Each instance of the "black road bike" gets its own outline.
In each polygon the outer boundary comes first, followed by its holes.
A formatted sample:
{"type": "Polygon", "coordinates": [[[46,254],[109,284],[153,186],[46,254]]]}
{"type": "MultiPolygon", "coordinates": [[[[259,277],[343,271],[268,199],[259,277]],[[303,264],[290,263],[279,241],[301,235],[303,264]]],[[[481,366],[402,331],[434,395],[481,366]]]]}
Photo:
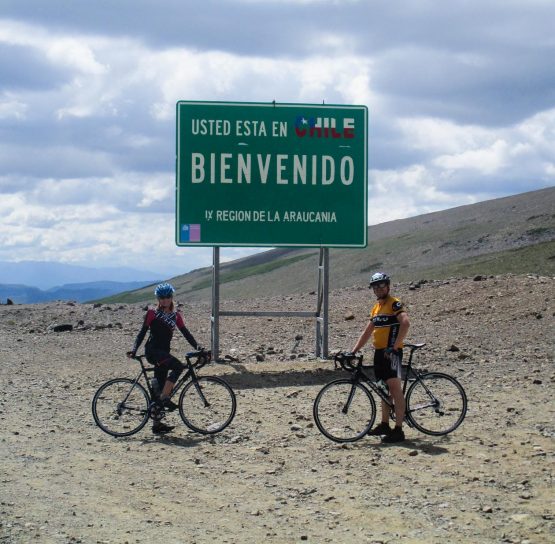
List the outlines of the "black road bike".
{"type": "MultiPolygon", "coordinates": [[[[178,402],[179,413],[185,425],[193,431],[204,434],[215,434],[226,428],[234,418],[236,411],[236,396],[229,384],[221,378],[213,376],[197,377],[197,371],[210,362],[210,351],[200,350],[187,353],[185,357],[187,370],[174,386],[170,398],[175,397],[181,389],[178,402]]],[[[133,435],[142,429],[151,417],[164,415],[155,399],[152,382],[154,367],[146,367],[143,361],[145,354],[133,357],[142,366],[135,378],[118,378],[110,380],[102,385],[95,394],[92,401],[92,411],[95,422],[103,431],[113,436],[120,437],[133,435]]]]}
{"type": "MultiPolygon", "coordinates": [[[[352,373],[351,377],[334,380],[323,387],[316,397],[313,407],[313,416],[318,429],[328,438],[336,442],[353,442],[364,437],[373,426],[376,416],[376,403],[372,392],[388,404],[394,420],[394,407],[385,385],[373,381],[362,364],[363,355],[338,353],[333,360],[344,369],[352,373]]],[[[406,403],[405,422],[410,426],[426,434],[438,436],[445,435],[457,429],[464,420],[467,410],[467,397],[461,384],[453,377],[441,372],[420,372],[412,366],[414,352],[426,344],[404,344],[411,351],[407,366],[404,370],[403,387],[406,403]]]]}

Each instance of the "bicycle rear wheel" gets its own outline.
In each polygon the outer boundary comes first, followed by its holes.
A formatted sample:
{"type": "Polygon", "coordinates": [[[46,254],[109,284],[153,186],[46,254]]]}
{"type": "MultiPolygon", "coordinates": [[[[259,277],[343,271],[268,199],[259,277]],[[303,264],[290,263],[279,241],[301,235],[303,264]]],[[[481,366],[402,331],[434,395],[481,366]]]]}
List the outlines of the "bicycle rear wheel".
{"type": "Polygon", "coordinates": [[[234,391],[222,378],[206,376],[190,382],[184,388],[179,399],[179,412],[183,421],[191,430],[204,434],[215,434],[226,428],[234,418],[236,410],[236,397],[234,391]]]}
{"type": "Polygon", "coordinates": [[[315,400],[313,408],[313,416],[318,429],[329,439],[340,443],[356,441],[365,436],[374,423],[376,415],[376,403],[369,390],[359,383],[355,383],[347,379],[340,379],[329,383],[322,388],[315,400]]]}
{"type": "Polygon", "coordinates": [[[125,378],[119,378],[108,381],[99,388],[94,396],[92,403],[92,411],[95,422],[103,431],[113,436],[120,437],[132,435],[142,429],[149,419],[149,395],[143,386],[133,380],[125,378]]]}
{"type": "Polygon", "coordinates": [[[407,393],[406,401],[407,407],[407,417],[416,429],[426,434],[439,436],[447,434],[455,430],[464,420],[467,410],[467,399],[464,389],[456,379],[446,374],[433,372],[424,374],[412,384],[407,393]]]}

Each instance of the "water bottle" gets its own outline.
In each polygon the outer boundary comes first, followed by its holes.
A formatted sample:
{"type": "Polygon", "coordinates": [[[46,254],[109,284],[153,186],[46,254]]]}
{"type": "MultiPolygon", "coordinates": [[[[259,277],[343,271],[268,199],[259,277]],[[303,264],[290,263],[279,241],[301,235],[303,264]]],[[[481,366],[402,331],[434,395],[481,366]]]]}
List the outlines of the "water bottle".
{"type": "Polygon", "coordinates": [[[386,383],[381,379],[376,382],[376,385],[380,390],[386,397],[389,397],[389,389],[386,383]]]}

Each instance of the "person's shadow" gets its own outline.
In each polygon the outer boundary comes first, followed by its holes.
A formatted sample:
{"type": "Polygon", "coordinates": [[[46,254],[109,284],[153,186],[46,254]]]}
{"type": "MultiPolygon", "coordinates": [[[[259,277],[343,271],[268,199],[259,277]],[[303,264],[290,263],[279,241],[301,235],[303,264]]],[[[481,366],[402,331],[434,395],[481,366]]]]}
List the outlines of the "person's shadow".
{"type": "MultiPolygon", "coordinates": [[[[399,443],[387,443],[379,442],[378,446],[385,448],[396,446],[431,455],[440,455],[449,453],[449,449],[438,444],[419,438],[411,438],[399,443]]],[[[450,441],[450,437],[443,437],[439,440],[447,445],[450,441]]]]}
{"type": "Polygon", "coordinates": [[[419,453],[424,453],[430,455],[442,455],[450,452],[447,447],[443,447],[443,444],[448,445],[450,438],[445,436],[438,439],[443,443],[441,445],[437,443],[437,438],[435,443],[419,438],[413,438],[406,439],[402,442],[394,443],[384,443],[379,440],[371,442],[365,438],[375,438],[373,437],[366,437],[357,442],[356,442],[351,445],[360,448],[367,448],[369,447],[377,450],[395,447],[399,447],[411,450],[419,453]]]}

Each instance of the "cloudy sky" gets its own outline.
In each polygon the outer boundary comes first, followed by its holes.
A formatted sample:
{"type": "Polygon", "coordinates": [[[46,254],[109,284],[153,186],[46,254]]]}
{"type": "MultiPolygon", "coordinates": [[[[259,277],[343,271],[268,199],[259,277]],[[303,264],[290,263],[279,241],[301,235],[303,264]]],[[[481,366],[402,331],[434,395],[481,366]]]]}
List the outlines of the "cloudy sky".
{"type": "MultiPolygon", "coordinates": [[[[151,270],[169,276],[212,263],[210,248],[177,248],[174,243],[175,139],[175,102],[189,100],[363,104],[369,107],[369,220],[371,224],[555,185],[555,2],[551,0],[379,0],[0,0],[0,261],[45,260],[100,267],[122,265],[151,270]]],[[[247,254],[245,249],[222,249],[225,260],[247,254]]]]}

